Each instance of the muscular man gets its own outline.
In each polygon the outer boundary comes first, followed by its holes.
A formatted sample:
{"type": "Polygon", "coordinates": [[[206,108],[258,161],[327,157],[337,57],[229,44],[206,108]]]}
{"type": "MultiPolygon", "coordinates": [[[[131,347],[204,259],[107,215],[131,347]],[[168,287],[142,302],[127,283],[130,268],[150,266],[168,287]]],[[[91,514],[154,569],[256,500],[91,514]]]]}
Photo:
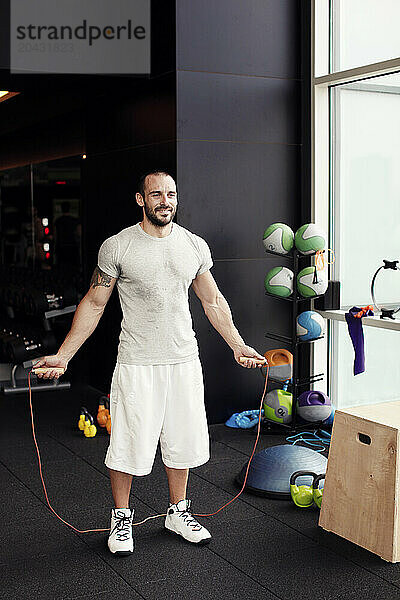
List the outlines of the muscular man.
{"type": "MultiPolygon", "coordinates": [[[[144,476],[151,472],[159,440],[169,486],[170,500],[164,526],[192,543],[203,544],[210,540],[211,534],[193,518],[186,494],[189,469],[202,465],[209,460],[209,434],[204,402],[203,374],[188,302],[188,290],[191,284],[201,302],[207,317],[232,350],[234,359],[242,366],[254,369],[257,365],[253,359],[264,359],[253,348],[246,345],[234,325],[229,305],[219,290],[210,270],[213,264],[209,247],[203,239],[173,221],[177,206],[177,194],[175,180],[166,172],[150,172],[141,178],[135,202],[143,208],[143,220],[106,239],[101,246],[89,290],[77,308],[70,331],[56,355],[42,358],[34,367],[67,367],[69,361],[97,326],[115,285],[118,290],[123,315],[117,361],[111,382],[110,405],[112,428],[105,463],[109,471],[114,502],[108,546],[112,553],[125,555],[134,552],[132,525],[134,509],[128,508],[133,475],[144,476]],[[248,357],[240,363],[239,357],[248,357]]],[[[56,371],[50,370],[42,376],[49,379],[58,376],[56,371]]]]}

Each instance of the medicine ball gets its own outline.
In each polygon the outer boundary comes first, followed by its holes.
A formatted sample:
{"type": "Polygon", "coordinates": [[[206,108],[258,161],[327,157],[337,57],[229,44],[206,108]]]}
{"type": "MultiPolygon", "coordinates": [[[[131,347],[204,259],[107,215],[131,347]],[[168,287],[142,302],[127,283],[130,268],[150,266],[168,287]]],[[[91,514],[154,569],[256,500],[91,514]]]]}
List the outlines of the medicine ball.
{"type": "Polygon", "coordinates": [[[292,402],[293,398],[292,394],[281,389],[271,390],[266,396],[263,403],[264,415],[267,419],[280,423],[290,423],[292,419],[292,402]]]}
{"type": "Polygon", "coordinates": [[[327,395],[320,391],[311,390],[302,393],[297,400],[297,413],[303,420],[311,422],[318,421],[322,421],[326,419],[330,416],[332,408],[330,399],[327,395]]]}
{"type": "Polygon", "coordinates": [[[268,293],[276,295],[282,297],[289,297],[293,292],[293,282],[294,274],[291,270],[287,268],[282,266],[278,266],[271,269],[267,274],[264,282],[265,288],[268,293]]]}
{"type": "Polygon", "coordinates": [[[328,285],[327,270],[317,270],[314,266],[309,266],[300,271],[297,276],[297,285],[300,296],[311,298],[317,296],[322,295],[326,292],[328,285]]]}
{"type": "Polygon", "coordinates": [[[263,244],[266,250],[267,250],[281,254],[287,254],[293,248],[294,242],[294,232],[290,227],[283,223],[274,223],[265,230],[263,237],[263,244]]]}
{"type": "MultiPolygon", "coordinates": [[[[269,367],[268,372],[268,376],[279,381],[285,382],[283,381],[291,380],[292,376],[293,358],[292,353],[285,349],[274,349],[263,353],[268,362],[269,367]]],[[[267,367],[261,367],[260,372],[265,379],[267,367]]]]}
{"type": "Polygon", "coordinates": [[[326,242],[326,237],[323,231],[318,226],[313,223],[309,223],[300,227],[297,231],[294,238],[296,247],[298,251],[305,255],[312,254],[317,251],[324,249],[326,242]]]}
{"type": "Polygon", "coordinates": [[[302,341],[309,341],[320,337],[323,335],[325,327],[325,319],[318,313],[314,311],[303,311],[297,318],[297,334],[298,338],[302,341]]]}

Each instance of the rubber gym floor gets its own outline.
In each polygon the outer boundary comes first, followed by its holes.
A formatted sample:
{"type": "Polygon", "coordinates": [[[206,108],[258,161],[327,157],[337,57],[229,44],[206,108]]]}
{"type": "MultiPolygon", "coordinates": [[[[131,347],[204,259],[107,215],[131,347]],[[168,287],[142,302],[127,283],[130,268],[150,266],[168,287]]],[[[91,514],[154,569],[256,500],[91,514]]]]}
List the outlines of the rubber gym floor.
{"type": "MultiPolygon", "coordinates": [[[[376,556],[318,527],[318,508],[300,510],[289,501],[273,500],[244,493],[215,517],[199,518],[214,537],[208,546],[196,547],[164,529],[163,518],[154,519],[134,529],[137,551],[130,557],[113,557],[106,547],[106,533],[77,534],[59,521],[47,507],[40,481],[36,454],[31,431],[28,394],[1,397],[0,496],[1,508],[0,599],[54,599],[61,600],[83,598],[87,600],[144,599],[242,599],[261,600],[310,598],[327,599],[400,600],[400,564],[388,564],[376,556]]],[[[33,399],[36,430],[50,502],[59,514],[78,529],[109,528],[112,499],[107,470],[103,462],[109,437],[102,429],[93,439],[87,439],[77,428],[80,405],[86,402],[88,410],[96,406],[95,399],[71,390],[55,392],[35,392],[33,399]]],[[[238,492],[233,478],[251,454],[255,438],[255,432],[228,428],[223,424],[210,426],[211,458],[208,463],[190,471],[188,492],[194,514],[214,512],[238,492]]],[[[133,478],[131,504],[135,509],[134,522],[166,510],[168,498],[167,478],[158,452],[151,476],[133,478]]],[[[256,450],[283,442],[284,437],[262,435],[256,450]]],[[[354,510],[360,510],[355,500],[354,510]]]]}

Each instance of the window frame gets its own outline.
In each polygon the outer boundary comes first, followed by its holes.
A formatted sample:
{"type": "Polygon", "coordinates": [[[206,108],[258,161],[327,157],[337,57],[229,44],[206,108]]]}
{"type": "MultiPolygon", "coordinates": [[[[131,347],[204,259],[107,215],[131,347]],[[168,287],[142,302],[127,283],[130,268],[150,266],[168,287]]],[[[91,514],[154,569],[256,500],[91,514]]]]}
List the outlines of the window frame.
{"type": "MultiPolygon", "coordinates": [[[[333,203],[335,182],[332,176],[332,162],[338,160],[333,153],[331,136],[332,124],[331,95],[330,90],[342,84],[359,82],[367,78],[400,72],[400,57],[365,65],[342,71],[336,71],[332,68],[333,60],[333,42],[338,39],[338,32],[331,25],[334,0],[311,0],[310,70],[311,74],[310,111],[311,145],[310,149],[311,205],[311,220],[329,233],[328,240],[328,247],[334,247],[334,241],[330,239],[330,231],[333,231],[334,208],[333,203]],[[316,76],[316,72],[326,72],[321,76],[316,76]]],[[[318,353],[314,351],[314,344],[311,353],[312,369],[314,373],[326,371],[326,378],[319,388],[335,397],[335,382],[331,375],[333,356],[335,358],[333,329],[339,326],[338,321],[344,321],[344,310],[319,311],[326,320],[327,326],[325,338],[319,341],[318,353]]],[[[363,324],[384,329],[400,330],[400,321],[385,321],[377,317],[364,317],[363,324]]],[[[329,279],[339,279],[340,275],[332,264],[329,268],[329,279]]]]}

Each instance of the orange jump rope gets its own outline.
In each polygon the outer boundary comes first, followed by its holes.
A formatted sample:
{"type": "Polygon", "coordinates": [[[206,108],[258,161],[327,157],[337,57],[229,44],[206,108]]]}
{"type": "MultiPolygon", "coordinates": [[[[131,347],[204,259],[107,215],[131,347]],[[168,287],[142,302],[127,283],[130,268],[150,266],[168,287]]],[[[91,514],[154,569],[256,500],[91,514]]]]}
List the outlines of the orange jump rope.
{"type": "MultiPolygon", "coordinates": [[[[73,530],[79,533],[102,532],[111,530],[109,528],[99,529],[79,530],[59,516],[50,504],[45,483],[43,477],[40,453],[36,438],[35,432],[33,412],[32,401],[32,392],[30,378],[31,372],[37,373],[42,372],[46,372],[48,368],[38,368],[31,370],[28,374],[29,397],[31,417],[33,437],[36,448],[38,459],[40,476],[47,504],[57,518],[73,530]]],[[[268,378],[269,366],[266,360],[252,359],[259,366],[266,366],[266,371],[265,384],[260,404],[258,421],[257,434],[253,450],[248,463],[244,479],[243,485],[239,493],[215,512],[207,514],[191,513],[195,516],[205,517],[215,515],[239,497],[243,491],[245,487],[250,466],[258,442],[260,431],[262,405],[267,386],[268,378]]],[[[165,514],[159,514],[148,517],[140,522],[131,524],[135,526],[141,525],[150,519],[167,516],[165,514]]],[[[48,370],[54,370],[63,375],[64,369],[60,368],[51,368],[48,370]]],[[[248,357],[240,357],[238,361],[244,362],[248,357]]]]}

